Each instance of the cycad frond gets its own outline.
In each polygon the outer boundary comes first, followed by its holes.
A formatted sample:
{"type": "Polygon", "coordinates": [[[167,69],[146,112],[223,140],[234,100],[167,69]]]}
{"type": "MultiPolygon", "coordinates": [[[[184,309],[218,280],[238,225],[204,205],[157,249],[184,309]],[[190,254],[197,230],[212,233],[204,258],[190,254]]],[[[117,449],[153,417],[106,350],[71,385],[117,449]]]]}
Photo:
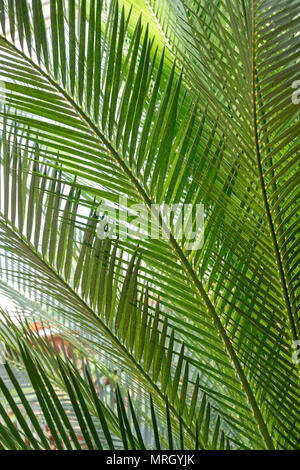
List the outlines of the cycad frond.
{"type": "MultiPolygon", "coordinates": [[[[23,294],[29,310],[44,297],[47,317],[85,332],[89,342],[115,365],[122,361],[123,379],[117,396],[120,419],[123,408],[121,394],[133,381],[139,384],[141,398],[151,395],[156,412],[163,414],[168,407],[171,426],[187,447],[193,448],[197,434],[200,448],[223,446],[225,441],[239,448],[296,447],[297,439],[295,424],[298,410],[296,365],[291,362],[290,345],[297,337],[299,302],[297,234],[298,220],[297,111],[288,96],[288,88],[299,70],[297,59],[299,42],[296,34],[297,2],[237,2],[236,9],[227,1],[168,2],[169,20],[162,22],[184,72],[168,64],[164,52],[156,48],[140,18],[134,28],[124,9],[114,0],[107,11],[102,1],[50,1],[50,24],[47,28],[41,1],[22,1],[22,9],[15,8],[15,2],[2,2],[1,19],[3,34],[0,39],[1,87],[5,100],[1,147],[1,169],[4,187],[0,213],[1,243],[7,262],[1,268],[16,291],[15,298],[23,294]],[[153,214],[163,239],[146,239],[137,232],[114,243],[98,239],[96,231],[99,203],[121,208],[120,196],[132,203],[144,204],[146,214],[153,214]],[[205,239],[191,249],[187,235],[178,239],[175,223],[169,229],[161,204],[190,204],[193,208],[202,203],[206,208],[205,239]],[[199,429],[189,413],[193,406],[201,418],[199,429]],[[279,36],[289,53],[284,57],[279,49],[279,36]],[[266,28],[262,26],[267,14],[271,19],[266,28]],[[198,400],[199,390],[206,399],[198,400]]],[[[125,413],[118,427],[124,442],[135,442],[130,434],[124,439],[125,413]]]]}

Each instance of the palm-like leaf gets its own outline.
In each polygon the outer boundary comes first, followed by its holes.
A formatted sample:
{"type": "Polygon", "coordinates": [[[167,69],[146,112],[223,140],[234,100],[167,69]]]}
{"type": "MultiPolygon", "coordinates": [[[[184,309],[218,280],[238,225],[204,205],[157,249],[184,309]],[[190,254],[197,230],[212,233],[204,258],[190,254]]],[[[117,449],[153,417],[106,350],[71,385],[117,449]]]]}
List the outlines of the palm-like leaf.
{"type": "MultiPolygon", "coordinates": [[[[166,65],[163,53],[156,52],[140,20],[132,31],[128,17],[115,1],[107,12],[101,0],[85,2],[50,1],[50,29],[46,29],[41,1],[22,1],[22,9],[15,8],[15,2],[1,2],[1,22],[4,35],[9,23],[10,37],[0,39],[1,74],[5,103],[1,150],[4,192],[1,210],[1,245],[5,252],[7,281],[26,296],[24,302],[32,312],[31,298],[41,303],[43,289],[47,315],[59,323],[68,318],[68,328],[79,326],[92,346],[102,350],[115,367],[122,358],[124,373],[119,385],[124,389],[133,381],[139,384],[139,397],[150,392],[158,414],[168,405],[176,434],[183,428],[185,445],[193,448],[198,428],[188,409],[194,405],[199,417],[201,447],[225,445],[219,425],[234,447],[296,447],[297,437],[295,429],[298,406],[296,369],[291,361],[290,342],[297,338],[299,288],[296,239],[298,223],[297,212],[297,110],[288,97],[289,87],[297,72],[298,37],[296,33],[297,1],[282,9],[281,2],[239,2],[234,11],[229,2],[195,2],[192,7],[180,1],[170,4],[170,39],[183,66],[186,91],[176,67],[166,65]],[[109,242],[104,246],[97,240],[95,213],[101,201],[114,203],[121,194],[133,202],[143,202],[149,212],[153,203],[205,203],[207,215],[205,243],[201,249],[189,251],[186,239],[178,241],[172,230],[167,240],[121,239],[113,250],[109,242]],[[282,58],[277,40],[280,31],[290,54],[282,58]],[[175,41],[173,29],[175,21],[182,34],[175,41]],[[272,20],[265,31],[261,25],[268,14],[272,20]],[[198,402],[198,388],[204,393],[206,402],[198,402]]],[[[167,227],[159,208],[154,213],[163,233],[167,227]]],[[[105,361],[100,358],[98,367],[105,367],[105,361]]]]}

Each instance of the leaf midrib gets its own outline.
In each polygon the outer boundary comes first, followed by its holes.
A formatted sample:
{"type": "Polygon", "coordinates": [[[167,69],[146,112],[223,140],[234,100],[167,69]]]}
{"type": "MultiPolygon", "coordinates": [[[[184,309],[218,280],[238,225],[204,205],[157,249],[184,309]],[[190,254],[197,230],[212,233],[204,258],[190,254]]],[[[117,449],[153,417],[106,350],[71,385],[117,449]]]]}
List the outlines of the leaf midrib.
{"type": "Polygon", "coordinates": [[[257,44],[256,31],[257,4],[257,0],[254,0],[253,13],[253,84],[252,88],[253,96],[252,94],[253,106],[253,117],[254,135],[256,156],[259,178],[264,204],[273,243],[273,247],[279,273],[280,281],[287,310],[291,333],[293,340],[296,341],[298,337],[291,304],[289,298],[288,289],[282,263],[279,247],[268,201],[264,179],[262,165],[262,161],[259,143],[258,127],[257,120],[257,102],[256,104],[258,72],[256,61],[256,51],[257,53],[256,44],[257,44]]]}

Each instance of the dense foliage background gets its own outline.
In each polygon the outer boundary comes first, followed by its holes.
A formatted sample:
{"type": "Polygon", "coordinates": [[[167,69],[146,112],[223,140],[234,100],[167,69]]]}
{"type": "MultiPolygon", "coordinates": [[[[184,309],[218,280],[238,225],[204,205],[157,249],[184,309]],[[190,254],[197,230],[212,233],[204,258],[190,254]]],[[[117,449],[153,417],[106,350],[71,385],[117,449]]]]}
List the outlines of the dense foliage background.
{"type": "Polygon", "coordinates": [[[299,0],[171,0],[157,1],[51,0],[0,0],[0,94],[1,130],[0,153],[0,286],[1,298],[0,337],[4,354],[0,383],[0,449],[150,449],[154,448],[223,449],[296,449],[299,444],[299,371],[297,351],[299,347],[299,104],[293,98],[300,75],[299,0]],[[162,235],[159,239],[144,237],[135,229],[128,238],[121,232],[118,238],[101,240],[97,233],[104,205],[120,209],[126,196],[129,206],[142,203],[149,214],[156,203],[155,222],[162,235]],[[204,205],[205,229],[191,248],[187,231],[181,239],[176,236],[176,216],[168,233],[161,205],[204,205]]]}

